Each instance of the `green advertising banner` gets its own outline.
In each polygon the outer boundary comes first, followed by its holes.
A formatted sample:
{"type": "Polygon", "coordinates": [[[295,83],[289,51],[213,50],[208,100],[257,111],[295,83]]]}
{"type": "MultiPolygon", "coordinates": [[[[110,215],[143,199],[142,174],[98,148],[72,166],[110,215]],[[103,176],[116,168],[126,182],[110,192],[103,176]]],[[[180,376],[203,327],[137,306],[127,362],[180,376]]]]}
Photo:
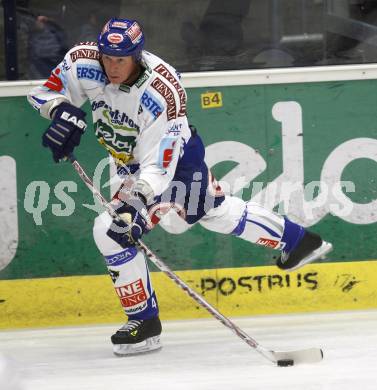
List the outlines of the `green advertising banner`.
{"type": "MultiPolygon", "coordinates": [[[[190,123],[194,124],[205,142],[208,164],[226,192],[261,203],[320,233],[327,240],[333,243],[335,249],[324,262],[351,262],[377,259],[377,148],[377,81],[373,80],[358,81],[196,88],[188,90],[188,110],[190,123]]],[[[0,98],[1,114],[0,129],[0,279],[5,280],[100,275],[107,273],[104,263],[92,240],[92,223],[100,209],[69,163],[54,164],[48,150],[41,146],[41,135],[48,123],[31,108],[24,97],[0,98]]],[[[268,266],[275,264],[277,253],[271,249],[254,246],[237,238],[213,233],[206,230],[199,224],[191,227],[174,215],[168,215],[157,228],[145,237],[145,242],[172,268],[179,271],[268,266]]],[[[104,149],[99,145],[90,129],[91,124],[76,153],[78,160],[95,179],[103,194],[109,198],[115,189],[109,182],[111,169],[104,149]]]]}

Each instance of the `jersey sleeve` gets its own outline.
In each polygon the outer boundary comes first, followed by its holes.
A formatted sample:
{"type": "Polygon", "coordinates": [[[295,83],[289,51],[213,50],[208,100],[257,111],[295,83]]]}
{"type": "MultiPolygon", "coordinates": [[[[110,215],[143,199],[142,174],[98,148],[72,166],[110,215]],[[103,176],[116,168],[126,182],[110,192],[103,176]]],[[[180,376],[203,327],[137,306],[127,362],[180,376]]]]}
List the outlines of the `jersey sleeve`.
{"type": "Polygon", "coordinates": [[[75,48],[72,48],[65,56],[62,62],[53,69],[50,76],[42,86],[39,86],[31,90],[27,97],[29,103],[44,117],[51,120],[50,112],[51,114],[52,109],[62,102],[65,101],[79,107],[86,101],[87,97],[79,79],[77,77],[77,62],[74,61],[75,57],[73,55],[75,48]]]}
{"type": "Polygon", "coordinates": [[[181,129],[184,125],[188,126],[186,117],[176,118],[167,121],[167,113],[165,109],[154,123],[142,131],[139,137],[138,143],[139,147],[140,175],[140,180],[143,180],[149,184],[153,191],[154,196],[161,195],[168,187],[174,176],[176,168],[180,155],[181,148],[183,143],[181,135],[181,129]]]}
{"type": "Polygon", "coordinates": [[[140,179],[148,183],[152,189],[154,196],[159,196],[166,190],[174,177],[178,161],[185,142],[190,138],[191,134],[188,125],[186,114],[186,102],[187,96],[185,91],[179,80],[174,73],[174,68],[158,59],[152,66],[154,77],[152,78],[141,99],[141,107],[146,111],[154,115],[154,119],[150,125],[143,128],[140,133],[138,143],[138,160],[140,164],[140,179]]]}

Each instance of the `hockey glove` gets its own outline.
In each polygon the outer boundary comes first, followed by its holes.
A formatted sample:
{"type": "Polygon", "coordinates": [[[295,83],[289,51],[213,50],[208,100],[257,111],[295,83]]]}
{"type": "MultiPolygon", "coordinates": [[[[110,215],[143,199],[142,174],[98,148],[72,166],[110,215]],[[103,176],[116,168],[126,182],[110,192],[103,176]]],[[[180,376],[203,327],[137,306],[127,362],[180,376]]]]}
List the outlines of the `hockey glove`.
{"type": "Polygon", "coordinates": [[[43,135],[42,138],[42,145],[51,149],[54,161],[58,162],[65,157],[72,153],[75,147],[79,145],[82,134],[84,133],[87,126],[85,119],[86,113],[82,110],[69,103],[63,102],[55,108],[53,115],[53,119],[50,125],[43,135]]]}
{"type": "Polygon", "coordinates": [[[113,220],[112,224],[106,234],[123,248],[134,246],[136,242],[140,239],[145,232],[149,231],[148,224],[149,218],[146,209],[144,200],[138,197],[134,197],[126,203],[118,201],[114,204],[116,210],[122,219],[121,221],[113,220]]]}

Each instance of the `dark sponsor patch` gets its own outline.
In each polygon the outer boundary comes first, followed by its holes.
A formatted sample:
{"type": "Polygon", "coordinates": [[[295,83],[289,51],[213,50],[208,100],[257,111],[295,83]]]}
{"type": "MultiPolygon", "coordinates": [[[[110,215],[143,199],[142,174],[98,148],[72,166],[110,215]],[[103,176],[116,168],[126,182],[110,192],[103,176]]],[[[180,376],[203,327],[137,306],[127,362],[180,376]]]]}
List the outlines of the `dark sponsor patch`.
{"type": "Polygon", "coordinates": [[[88,59],[99,60],[100,56],[99,52],[98,51],[93,49],[82,48],[76,50],[71,53],[70,54],[70,55],[72,62],[76,62],[79,59],[88,59]]]}
{"type": "Polygon", "coordinates": [[[175,102],[174,95],[172,91],[167,84],[164,83],[161,79],[157,78],[155,78],[151,84],[151,85],[165,100],[167,104],[167,119],[170,120],[175,119],[177,115],[176,103],[175,102]]]}
{"type": "Polygon", "coordinates": [[[184,89],[180,84],[176,78],[174,76],[163,64],[159,64],[154,70],[157,72],[172,84],[178,93],[179,98],[180,102],[180,108],[178,114],[178,116],[185,116],[186,114],[186,94],[184,89]]]}

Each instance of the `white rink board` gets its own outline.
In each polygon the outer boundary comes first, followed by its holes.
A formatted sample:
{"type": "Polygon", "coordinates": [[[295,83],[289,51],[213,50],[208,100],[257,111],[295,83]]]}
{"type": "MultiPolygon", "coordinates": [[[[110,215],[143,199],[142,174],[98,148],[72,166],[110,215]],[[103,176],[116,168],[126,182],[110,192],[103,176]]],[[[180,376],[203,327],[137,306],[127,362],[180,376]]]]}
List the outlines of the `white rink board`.
{"type": "MultiPolygon", "coordinates": [[[[23,380],[21,390],[108,390],[112,389],[143,390],[216,390],[220,388],[244,390],[352,390],[357,389],[376,390],[377,344],[377,311],[275,316],[235,319],[236,323],[264,346],[276,349],[292,349],[319,346],[323,348],[325,356],[324,361],[317,364],[292,367],[276,367],[271,364],[215,320],[177,321],[164,323],[163,343],[165,347],[159,352],[120,359],[112,355],[109,337],[116,326],[101,326],[37,330],[5,331],[0,332],[0,345],[3,353],[17,361],[19,373],[23,380]]],[[[5,386],[0,390],[10,390],[5,386]]]]}
{"type": "MultiPolygon", "coordinates": [[[[288,83],[310,82],[333,81],[358,80],[368,80],[377,78],[377,64],[372,63],[368,64],[340,65],[326,66],[300,67],[261,69],[201,72],[190,72],[182,73],[182,81],[185,88],[230,86],[243,85],[262,85],[288,83]]],[[[0,97],[19,96],[26,96],[33,87],[44,84],[45,80],[30,80],[28,81],[6,81],[0,82],[0,97]]]]}

